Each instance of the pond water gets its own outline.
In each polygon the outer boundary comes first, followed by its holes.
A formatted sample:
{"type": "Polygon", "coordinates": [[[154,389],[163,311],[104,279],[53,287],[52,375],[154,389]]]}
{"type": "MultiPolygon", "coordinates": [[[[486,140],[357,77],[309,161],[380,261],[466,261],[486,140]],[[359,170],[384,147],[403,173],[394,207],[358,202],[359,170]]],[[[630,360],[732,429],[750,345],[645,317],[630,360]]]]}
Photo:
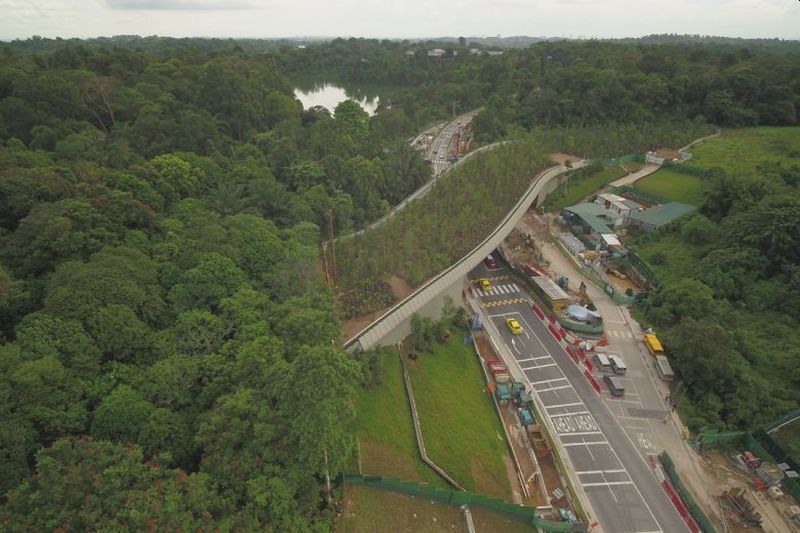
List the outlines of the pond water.
{"type": "Polygon", "coordinates": [[[375,95],[366,95],[361,91],[352,91],[331,83],[318,83],[310,86],[296,87],[294,93],[301,102],[305,110],[317,105],[325,107],[332,113],[337,105],[346,99],[354,101],[360,104],[370,116],[374,115],[379,102],[379,97],[375,95]]]}

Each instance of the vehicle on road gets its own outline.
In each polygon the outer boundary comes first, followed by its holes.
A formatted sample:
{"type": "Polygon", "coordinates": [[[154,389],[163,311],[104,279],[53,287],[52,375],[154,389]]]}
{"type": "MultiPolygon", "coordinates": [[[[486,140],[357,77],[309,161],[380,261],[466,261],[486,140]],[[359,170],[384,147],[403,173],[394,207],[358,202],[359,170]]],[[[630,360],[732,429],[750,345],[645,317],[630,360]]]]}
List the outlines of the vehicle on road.
{"type": "Polygon", "coordinates": [[[489,253],[484,260],[484,264],[489,268],[493,268],[491,269],[497,268],[497,263],[493,256],[489,253]]]}
{"type": "Polygon", "coordinates": [[[599,352],[595,354],[594,359],[596,363],[598,368],[603,372],[608,372],[612,370],[610,361],[608,357],[605,353],[599,352]]]}
{"type": "Polygon", "coordinates": [[[520,334],[524,331],[518,321],[514,318],[510,317],[506,319],[506,323],[508,328],[512,334],[520,334]]]}
{"type": "Polygon", "coordinates": [[[610,354],[608,357],[611,363],[611,367],[615,375],[624,375],[627,371],[627,367],[623,359],[619,355],[610,354]]]}
{"type": "Polygon", "coordinates": [[[607,386],[611,395],[615,397],[623,397],[625,392],[625,388],[623,383],[616,376],[606,375],[603,379],[607,386]]]}
{"type": "Polygon", "coordinates": [[[482,278],[478,280],[478,283],[481,288],[484,292],[488,292],[491,288],[491,281],[486,278],[482,278]]]}
{"type": "Polygon", "coordinates": [[[655,357],[659,355],[664,355],[664,352],[662,344],[654,333],[646,333],[644,336],[644,342],[650,353],[655,357]]]}
{"type": "Polygon", "coordinates": [[[656,355],[656,368],[659,376],[662,380],[667,381],[674,381],[674,373],[668,360],[665,355],[656,355]]]}

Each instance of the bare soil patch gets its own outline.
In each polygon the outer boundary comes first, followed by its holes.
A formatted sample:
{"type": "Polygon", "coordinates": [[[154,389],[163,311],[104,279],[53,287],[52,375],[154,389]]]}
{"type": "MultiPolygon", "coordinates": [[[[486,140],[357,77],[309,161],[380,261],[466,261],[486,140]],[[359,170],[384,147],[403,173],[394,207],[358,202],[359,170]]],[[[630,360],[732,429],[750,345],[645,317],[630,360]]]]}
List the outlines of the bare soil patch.
{"type": "Polygon", "coordinates": [[[390,307],[386,307],[361,316],[353,318],[342,323],[341,329],[342,337],[342,341],[345,342],[354,336],[359,332],[385,313],[390,309],[390,307]]]}
{"type": "Polygon", "coordinates": [[[567,160],[574,162],[579,161],[583,159],[578,156],[568,154],[564,153],[552,153],[547,156],[555,163],[560,164],[565,164],[567,160]]]}
{"type": "Polygon", "coordinates": [[[680,159],[680,156],[677,150],[670,148],[660,148],[655,151],[657,157],[663,158],[668,161],[674,159],[680,159]]]}
{"type": "Polygon", "coordinates": [[[391,275],[386,281],[391,288],[393,294],[397,301],[401,301],[414,292],[414,288],[409,285],[405,280],[395,275],[391,275]]]}

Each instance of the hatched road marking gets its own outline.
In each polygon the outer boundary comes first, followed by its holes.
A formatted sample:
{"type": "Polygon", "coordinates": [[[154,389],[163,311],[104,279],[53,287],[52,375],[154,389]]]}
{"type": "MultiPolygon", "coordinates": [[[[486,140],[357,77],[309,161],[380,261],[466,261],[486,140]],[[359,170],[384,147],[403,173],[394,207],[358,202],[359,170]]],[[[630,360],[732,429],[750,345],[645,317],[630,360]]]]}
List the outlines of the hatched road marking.
{"type": "Polygon", "coordinates": [[[526,303],[528,300],[524,298],[515,298],[511,299],[506,299],[489,302],[483,303],[482,302],[481,307],[487,308],[518,304],[519,303],[526,303]]]}

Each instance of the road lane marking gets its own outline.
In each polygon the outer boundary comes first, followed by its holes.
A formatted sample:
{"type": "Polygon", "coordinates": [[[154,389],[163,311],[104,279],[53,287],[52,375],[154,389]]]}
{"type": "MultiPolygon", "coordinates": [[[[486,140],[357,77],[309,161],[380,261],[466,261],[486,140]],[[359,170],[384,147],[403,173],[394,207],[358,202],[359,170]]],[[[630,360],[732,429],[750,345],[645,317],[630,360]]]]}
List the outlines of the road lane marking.
{"type": "Polygon", "coordinates": [[[568,379],[564,377],[560,378],[556,378],[547,380],[543,380],[534,382],[530,382],[531,385],[536,385],[544,383],[549,383],[557,381],[561,381],[563,380],[568,381],[568,379]]]}
{"type": "MultiPolygon", "coordinates": [[[[632,482],[620,483],[622,482],[611,482],[616,485],[633,485],[635,492],[646,509],[651,519],[658,525],[658,521],[655,517],[650,506],[643,496],[638,486],[637,486],[632,482]]],[[[559,433],[559,439],[564,446],[563,437],[568,436],[600,435],[604,438],[605,437],[602,431],[581,431],[583,432],[571,433],[563,435],[559,433]]],[[[553,355],[550,350],[546,347],[536,333],[533,334],[536,340],[542,348],[544,353],[550,354],[551,358],[553,355]]],[[[624,464],[620,459],[618,454],[611,446],[611,452],[620,464],[624,466],[624,464]]],[[[530,322],[524,317],[520,316],[521,321],[525,323],[530,329],[530,331],[535,332],[534,328],[530,328],[530,322]]],[[[589,486],[608,486],[612,483],[600,483],[593,485],[582,484],[584,487],[589,486]]],[[[585,403],[581,401],[582,402],[575,402],[574,405],[585,405],[585,403]]],[[[540,394],[546,391],[536,391],[534,387],[535,394],[540,394]]],[[[546,409],[555,408],[558,406],[545,406],[546,409]]],[[[630,440],[630,438],[625,431],[621,432],[630,440]]],[[[581,443],[588,448],[587,443],[581,443]]],[[[555,396],[558,397],[558,393],[554,392],[555,396]]],[[[552,420],[552,418],[548,413],[548,417],[552,420]]],[[[564,387],[568,389],[572,387],[564,387]]],[[[632,403],[639,403],[637,402],[629,402],[632,403]]],[[[527,380],[529,380],[526,375],[527,380]]]]}
{"type": "Polygon", "coordinates": [[[636,485],[631,481],[611,481],[613,482],[608,482],[586,483],[582,483],[583,487],[601,487],[606,486],[629,485],[636,485]]]}
{"type": "Polygon", "coordinates": [[[572,388],[572,385],[563,385],[565,386],[551,387],[546,389],[538,390],[536,391],[539,392],[543,392],[559,390],[570,388],[572,388]]]}
{"type": "Polygon", "coordinates": [[[546,368],[554,366],[558,366],[557,365],[556,363],[552,363],[550,364],[533,366],[523,369],[524,370],[530,370],[537,369],[546,368]]]}
{"type": "Polygon", "coordinates": [[[579,475],[599,474],[614,473],[628,473],[623,469],[612,469],[608,470],[595,470],[579,471],[574,472],[579,475]]]}
{"type": "Polygon", "coordinates": [[[561,404],[550,406],[545,406],[546,409],[557,408],[584,405],[584,403],[582,402],[575,402],[573,403],[569,403],[561,404]]]}

